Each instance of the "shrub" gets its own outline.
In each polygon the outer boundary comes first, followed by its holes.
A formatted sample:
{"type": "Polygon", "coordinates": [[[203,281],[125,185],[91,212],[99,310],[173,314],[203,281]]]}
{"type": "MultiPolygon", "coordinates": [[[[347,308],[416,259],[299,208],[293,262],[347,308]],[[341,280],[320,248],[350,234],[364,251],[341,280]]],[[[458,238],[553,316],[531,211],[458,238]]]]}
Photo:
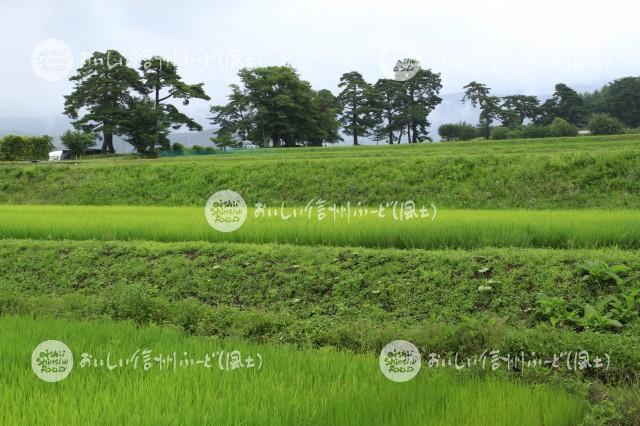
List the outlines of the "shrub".
{"type": "Polygon", "coordinates": [[[48,154],[53,147],[52,138],[46,135],[40,136],[28,136],[8,135],[0,140],[0,160],[10,161],[23,160],[48,159],[48,154]]]}
{"type": "Polygon", "coordinates": [[[66,148],[70,150],[73,157],[76,158],[81,157],[85,150],[90,147],[95,145],[95,135],[94,135],[80,131],[75,131],[67,130],[60,138],[62,143],[66,148]]]}
{"type": "Polygon", "coordinates": [[[190,149],[193,151],[205,151],[205,148],[201,146],[197,145],[195,145],[190,149]]]}
{"type": "Polygon", "coordinates": [[[54,147],[52,143],[53,138],[47,135],[40,136],[33,136],[28,138],[29,142],[29,151],[30,159],[48,159],[48,154],[54,147]]]}
{"type": "Polygon", "coordinates": [[[511,130],[507,132],[506,137],[508,139],[520,139],[524,137],[523,131],[519,129],[515,130],[511,130]]]}
{"type": "Polygon", "coordinates": [[[593,114],[589,122],[589,127],[591,134],[596,135],[608,135],[621,134],[625,131],[623,123],[618,119],[607,114],[601,113],[593,114]]]}
{"type": "Polygon", "coordinates": [[[523,138],[543,138],[549,136],[549,127],[540,125],[528,125],[523,128],[522,133],[523,138]]]}
{"type": "Polygon", "coordinates": [[[491,139],[498,140],[504,140],[508,138],[507,135],[509,132],[509,128],[505,127],[495,127],[491,129],[491,139]]]}
{"type": "Polygon", "coordinates": [[[578,132],[576,127],[567,121],[557,116],[553,121],[549,129],[549,135],[553,137],[562,137],[577,136],[578,132]]]}
{"type": "Polygon", "coordinates": [[[185,148],[183,144],[179,143],[175,142],[177,143],[173,143],[171,147],[172,151],[181,152],[183,152],[185,148]]]}
{"type": "Polygon", "coordinates": [[[459,125],[453,124],[442,124],[438,129],[438,133],[441,138],[446,141],[452,141],[460,137],[459,125]]]}
{"type": "Polygon", "coordinates": [[[470,140],[476,138],[478,134],[477,129],[473,126],[464,122],[455,124],[451,123],[444,124],[439,127],[438,132],[441,138],[446,141],[463,140],[463,141],[470,140]]]}
{"type": "Polygon", "coordinates": [[[462,123],[458,126],[460,126],[460,134],[459,138],[464,141],[474,139],[478,137],[478,129],[475,127],[466,123],[462,123]]]}

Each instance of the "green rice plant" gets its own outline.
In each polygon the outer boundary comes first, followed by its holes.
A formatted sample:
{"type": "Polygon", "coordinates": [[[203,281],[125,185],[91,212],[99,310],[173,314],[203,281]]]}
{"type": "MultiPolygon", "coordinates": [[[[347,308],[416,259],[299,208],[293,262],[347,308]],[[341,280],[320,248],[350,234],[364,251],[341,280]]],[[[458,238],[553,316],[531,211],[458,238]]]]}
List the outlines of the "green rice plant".
{"type": "Polygon", "coordinates": [[[0,376],[3,384],[0,402],[0,422],[4,425],[85,425],[88,421],[108,425],[135,424],[140,425],[229,424],[284,425],[298,424],[319,425],[414,425],[427,423],[431,425],[569,425],[578,423],[586,413],[586,402],[552,385],[528,385],[489,374],[483,377],[446,370],[423,368],[415,379],[406,383],[396,383],[384,378],[379,369],[377,356],[352,354],[330,350],[298,350],[285,346],[253,345],[241,342],[188,337],[173,331],[156,327],[137,328],[129,324],[105,322],[74,322],[14,317],[1,317],[0,376]],[[109,353],[113,364],[118,358],[129,357],[138,349],[151,349],[153,356],[177,352],[178,359],[203,356],[214,351],[239,350],[241,354],[260,354],[263,361],[261,369],[220,370],[217,364],[208,369],[201,366],[143,370],[124,367],[111,370],[105,367],[80,366],[83,352],[103,361],[109,353]],[[74,354],[74,366],[69,376],[56,384],[39,380],[31,370],[31,353],[40,342],[51,339],[63,341],[74,354]]]}
{"type": "Polygon", "coordinates": [[[130,240],[151,240],[168,242],[185,241],[219,241],[249,243],[286,243],[302,245],[321,245],[436,249],[447,248],[512,247],[583,248],[617,247],[630,249],[640,247],[640,211],[628,210],[615,211],[585,210],[534,211],[526,210],[438,210],[435,220],[424,218],[400,221],[388,214],[383,219],[372,214],[349,218],[331,217],[329,212],[322,221],[317,215],[292,215],[298,209],[284,208],[285,220],[281,214],[270,217],[257,217],[255,209],[249,208],[247,221],[237,231],[225,233],[214,230],[206,221],[203,208],[185,207],[95,206],[11,206],[1,205],[0,210],[0,238],[130,240]]]}

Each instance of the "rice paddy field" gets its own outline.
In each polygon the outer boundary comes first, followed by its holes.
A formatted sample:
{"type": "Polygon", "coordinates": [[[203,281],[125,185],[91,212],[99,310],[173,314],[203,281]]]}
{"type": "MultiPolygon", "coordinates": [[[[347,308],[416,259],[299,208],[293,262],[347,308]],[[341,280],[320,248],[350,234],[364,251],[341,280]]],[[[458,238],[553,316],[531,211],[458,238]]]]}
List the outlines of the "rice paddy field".
{"type": "Polygon", "coordinates": [[[83,424],[93,417],[101,424],[306,424],[563,425],[640,425],[640,140],[636,135],[347,148],[276,149],[225,155],[145,160],[127,156],[51,164],[1,163],[0,171],[0,424],[83,424]],[[128,354],[143,346],[162,352],[204,353],[232,348],[264,356],[261,369],[226,371],[186,368],[181,371],[137,371],[129,369],[81,368],[82,352],[128,354]],[[506,356],[535,353],[544,359],[570,352],[609,357],[607,368],[572,369],[549,367],[510,370],[429,368],[430,355],[470,357],[493,349],[506,356]],[[39,342],[52,339],[65,342],[74,354],[74,370],[61,382],[45,383],[31,371],[31,353],[39,342]],[[241,193],[249,207],[246,221],[237,232],[218,232],[207,224],[204,205],[210,195],[225,188],[241,193]],[[400,384],[384,377],[377,360],[384,345],[397,339],[412,341],[422,354],[423,365],[414,379],[400,384]],[[418,217],[400,219],[389,203],[414,201],[418,217]],[[333,214],[331,206],[350,207],[351,214],[333,214]],[[316,200],[327,201],[322,217],[316,200]]]}
{"type": "Polygon", "coordinates": [[[424,249],[502,247],[579,248],[617,247],[634,249],[640,247],[640,210],[438,210],[430,205],[423,218],[417,210],[414,217],[405,218],[391,208],[385,208],[383,217],[378,216],[381,207],[351,207],[351,213],[325,210],[321,213],[317,208],[274,208],[271,216],[264,210],[248,209],[247,221],[236,231],[227,233],[216,231],[204,219],[204,208],[186,207],[108,206],[74,206],[38,205],[14,206],[0,205],[0,236],[7,238],[128,240],[236,242],[375,247],[384,248],[419,248],[424,249]]]}
{"type": "Polygon", "coordinates": [[[277,347],[190,337],[174,331],[153,327],[138,328],[133,325],[102,322],[38,321],[30,318],[6,317],[1,319],[4,345],[0,348],[0,362],[3,396],[0,400],[0,420],[3,425],[26,424],[41,425],[54,424],[83,425],[91,418],[100,419],[102,424],[257,424],[272,425],[309,424],[313,425],[344,424],[362,425],[381,424],[409,425],[413,424],[456,425],[490,424],[501,425],[569,425],[579,420],[585,409],[584,401],[559,387],[548,385],[530,385],[498,378],[485,380],[452,372],[424,371],[399,392],[396,384],[375,373],[378,366],[375,358],[334,351],[304,351],[285,346],[277,347]],[[177,350],[197,358],[216,351],[238,351],[242,354],[262,355],[263,366],[259,369],[220,370],[217,364],[210,368],[194,366],[160,370],[155,366],[145,372],[141,366],[110,370],[103,368],[75,366],[68,378],[56,384],[41,381],[29,370],[30,348],[55,334],[77,353],[86,352],[98,358],[111,354],[114,358],[129,357],[139,349],[150,349],[155,353],[170,354],[177,350]],[[23,409],[28,400],[29,410],[23,409]]]}

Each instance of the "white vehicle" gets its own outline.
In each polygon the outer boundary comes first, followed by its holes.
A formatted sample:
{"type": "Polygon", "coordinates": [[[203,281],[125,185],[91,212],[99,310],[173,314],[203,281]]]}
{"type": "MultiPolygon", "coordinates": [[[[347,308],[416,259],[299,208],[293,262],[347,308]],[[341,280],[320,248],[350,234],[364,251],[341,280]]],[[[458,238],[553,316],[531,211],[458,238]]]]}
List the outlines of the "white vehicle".
{"type": "MultiPolygon", "coordinates": [[[[49,161],[57,161],[68,160],[72,159],[72,153],[69,149],[59,150],[53,151],[49,153],[49,161]]],[[[88,148],[84,150],[82,156],[87,156],[98,155],[102,153],[101,149],[88,148]]]]}
{"type": "Polygon", "coordinates": [[[71,155],[71,152],[67,150],[59,150],[55,151],[49,152],[49,161],[60,161],[70,159],[71,155]]]}
{"type": "Polygon", "coordinates": [[[242,141],[241,143],[240,141],[239,147],[242,149],[258,149],[259,147],[251,142],[249,141],[242,141]]]}

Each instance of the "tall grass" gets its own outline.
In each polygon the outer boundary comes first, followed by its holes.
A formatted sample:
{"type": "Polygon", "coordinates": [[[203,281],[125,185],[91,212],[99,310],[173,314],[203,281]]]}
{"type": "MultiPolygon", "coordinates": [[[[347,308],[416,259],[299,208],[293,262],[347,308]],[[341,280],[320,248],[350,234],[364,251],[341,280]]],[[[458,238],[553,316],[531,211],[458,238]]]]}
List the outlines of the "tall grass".
{"type": "Polygon", "coordinates": [[[640,211],[567,210],[551,211],[504,210],[439,210],[434,221],[429,218],[404,221],[394,220],[389,213],[382,219],[371,215],[360,218],[334,218],[329,213],[321,222],[314,211],[311,218],[299,216],[283,220],[281,216],[254,218],[254,210],[250,209],[247,221],[239,230],[229,233],[221,233],[208,226],[204,214],[204,208],[185,207],[93,206],[0,206],[0,238],[129,240],[184,241],[217,241],[295,244],[436,249],[441,248],[519,247],[578,248],[598,248],[612,246],[623,248],[640,248],[640,211]]]}
{"type": "Polygon", "coordinates": [[[577,397],[547,385],[533,386],[491,377],[481,379],[447,371],[424,370],[411,382],[400,384],[389,381],[380,373],[376,357],[328,351],[296,350],[283,346],[254,346],[239,342],[220,342],[212,339],[190,338],[169,330],[153,327],[139,329],[131,325],[105,322],[72,322],[6,317],[0,319],[2,333],[0,349],[0,376],[3,396],[0,400],[0,422],[4,425],[83,425],[88,423],[154,425],[158,424],[373,425],[479,425],[568,425],[578,423],[584,412],[584,403],[577,397]],[[199,356],[218,350],[239,350],[243,353],[261,354],[264,362],[261,370],[224,371],[194,367],[173,371],[120,369],[112,370],[79,367],[80,353],[85,351],[99,357],[128,357],[137,349],[152,349],[154,354],[176,352],[199,356]],[[55,384],[42,382],[32,373],[30,366],[31,353],[37,344],[48,339],[62,340],[74,351],[74,369],[66,379],[55,384]]]}

